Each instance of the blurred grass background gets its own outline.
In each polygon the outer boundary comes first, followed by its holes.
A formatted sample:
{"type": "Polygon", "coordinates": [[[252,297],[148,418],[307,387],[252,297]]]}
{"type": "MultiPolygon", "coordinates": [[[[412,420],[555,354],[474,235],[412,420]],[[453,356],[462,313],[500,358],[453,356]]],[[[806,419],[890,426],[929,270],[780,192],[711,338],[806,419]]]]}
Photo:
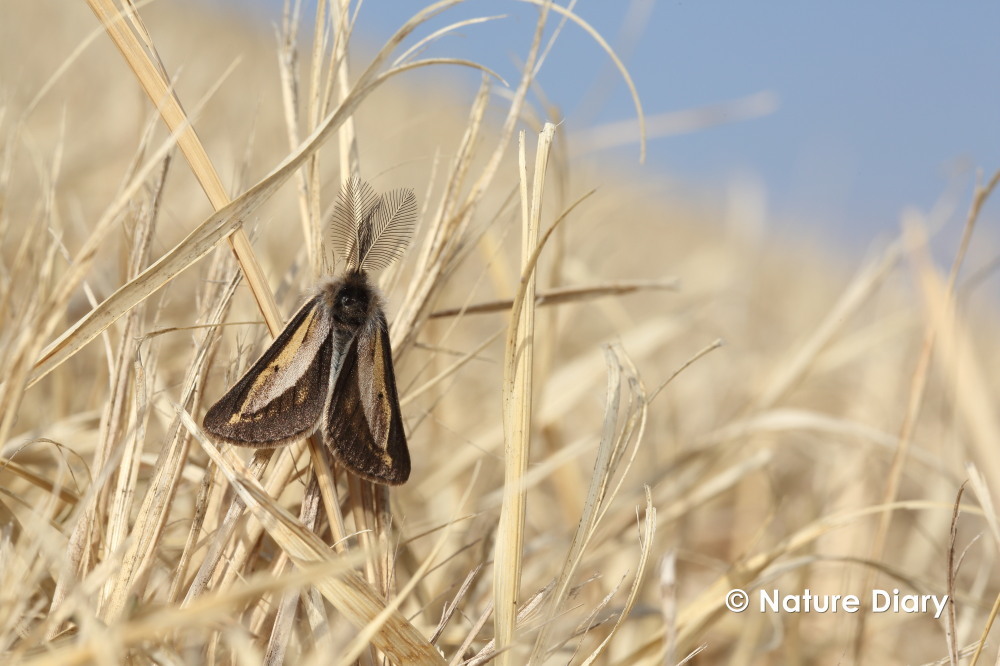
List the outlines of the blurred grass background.
{"type": "MultiPolygon", "coordinates": [[[[1000,536],[990,497],[998,485],[996,319],[989,292],[980,288],[993,249],[976,229],[971,236],[972,265],[948,285],[952,261],[929,254],[925,235],[961,239],[968,200],[927,213],[910,212],[900,239],[875,243],[864,261],[830,255],[815,240],[768,237],[756,193],[738,192],[724,204],[654,194],[653,174],[568,158],[574,138],[557,130],[544,188],[541,231],[576,203],[540,256],[538,293],[581,287],[641,287],[636,292],[592,299],[585,292],[536,311],[533,405],[517,630],[507,651],[494,654],[493,578],[511,574],[493,560],[505,480],[502,398],[509,306],[487,314],[433,316],[435,312],[516,296],[521,228],[515,136],[451,242],[455,253],[395,355],[414,468],[409,484],[391,491],[391,527],[378,527],[394,582],[382,591],[418,633],[455,664],[467,659],[564,663],[676,663],[700,648],[692,663],[935,663],[985,646],[984,661],[998,658],[989,629],[998,592],[995,562],[1000,536]],[[725,591],[733,587],[866,596],[872,587],[954,597],[954,618],[911,614],[732,614],[723,608],[725,591]],[[584,545],[572,541],[600,473],[617,492],[603,495],[584,545]],[[565,601],[553,608],[561,572],[571,569],[565,601]],[[968,478],[960,517],[952,516],[956,494],[968,478]]],[[[281,594],[331,575],[325,570],[296,579],[282,557],[299,562],[278,536],[242,525],[223,560],[236,567],[235,547],[250,552],[232,574],[217,573],[205,593],[215,605],[193,607],[182,600],[229,507],[228,483],[176,420],[175,403],[185,404],[197,421],[270,339],[245,282],[227,306],[226,285],[237,273],[229,248],[217,247],[32,386],[29,373],[46,346],[178,243],[214,210],[180,154],[152,172],[99,239],[94,230],[136,168],[168,134],[134,76],[85,3],[9,2],[0,11],[0,171],[2,411],[0,645],[11,661],[63,663],[258,663],[269,654],[281,594]],[[180,453],[161,526],[140,522],[169,443],[180,453]],[[151,543],[133,580],[118,579],[131,543],[151,543]],[[79,284],[65,281],[96,239],[96,253],[79,284]],[[221,328],[210,323],[213,308],[229,311],[221,328]]],[[[139,10],[181,103],[190,114],[209,95],[192,121],[231,198],[241,195],[291,152],[274,34],[233,14],[185,4],[154,1],[139,10]]],[[[446,84],[409,86],[404,73],[376,90],[353,113],[361,174],[379,190],[414,187],[425,225],[402,267],[385,281],[390,322],[411,303],[436,210],[447,210],[449,184],[467,191],[488,166],[510,99],[489,94],[481,132],[472,131],[473,96],[446,84]],[[467,179],[456,179],[453,164],[471,134],[467,179]]],[[[288,317],[316,277],[300,217],[301,187],[295,177],[244,220],[278,310],[288,317]]],[[[350,607],[328,606],[324,632],[304,602],[281,652],[290,663],[329,663],[355,639],[350,607]]],[[[335,139],[321,150],[321,203],[332,203],[342,178],[335,139]]],[[[270,504],[298,512],[310,462],[299,454],[292,479],[270,504]]],[[[348,532],[364,529],[365,490],[339,479],[348,532]]],[[[311,26],[304,26],[298,71],[304,98],[311,26]]],[[[532,147],[542,119],[527,108],[519,123],[532,147]]],[[[376,565],[360,539],[347,551],[367,557],[369,584],[376,565]]]]}

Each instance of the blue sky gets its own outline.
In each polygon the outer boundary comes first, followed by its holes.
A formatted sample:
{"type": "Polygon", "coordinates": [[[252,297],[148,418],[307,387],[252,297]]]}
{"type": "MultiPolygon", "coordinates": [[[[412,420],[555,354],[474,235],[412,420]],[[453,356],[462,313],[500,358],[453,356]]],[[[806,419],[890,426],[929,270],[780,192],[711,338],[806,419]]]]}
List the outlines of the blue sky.
{"type": "MultiPolygon", "coordinates": [[[[773,226],[803,225],[822,229],[824,235],[862,247],[875,236],[894,232],[903,206],[927,209],[950,187],[959,186],[964,210],[976,167],[992,172],[1000,163],[1000,3],[979,0],[966,2],[849,1],[820,3],[785,0],[759,0],[755,2],[581,0],[574,10],[602,33],[627,63],[649,116],[711,105],[765,92],[778,101],[770,115],[651,140],[645,171],[687,184],[700,195],[722,196],[733,179],[752,177],[764,185],[773,226]]],[[[569,131],[635,118],[630,96],[602,50],[580,29],[569,24],[562,33],[539,77],[547,96],[562,108],[569,131]]],[[[507,18],[485,25],[470,26],[436,44],[428,54],[473,58],[494,69],[512,83],[518,80],[518,64],[527,52],[537,14],[534,6],[508,0],[473,0],[440,17],[418,35],[472,15],[507,14],[507,18]]],[[[358,35],[379,44],[425,2],[415,0],[365,0],[358,21],[358,35]]],[[[614,149],[616,159],[635,161],[638,151],[635,144],[614,149]]],[[[455,70],[455,81],[474,88],[479,76],[455,70]]]]}

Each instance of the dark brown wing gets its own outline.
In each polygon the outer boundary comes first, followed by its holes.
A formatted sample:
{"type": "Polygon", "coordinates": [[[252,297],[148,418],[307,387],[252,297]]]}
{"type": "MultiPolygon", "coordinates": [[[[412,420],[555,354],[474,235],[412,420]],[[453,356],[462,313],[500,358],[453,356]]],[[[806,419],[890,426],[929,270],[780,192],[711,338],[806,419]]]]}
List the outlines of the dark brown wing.
{"type": "Polygon", "coordinates": [[[334,386],[325,419],[324,434],[328,445],[339,460],[354,473],[375,482],[392,485],[403,484],[410,474],[410,461],[399,406],[386,321],[380,310],[375,315],[375,321],[359,330],[346,353],[334,386]]]}
{"type": "Polygon", "coordinates": [[[307,436],[315,430],[323,411],[328,395],[333,342],[333,332],[330,314],[317,296],[299,310],[278,337],[251,368],[207,413],[203,422],[204,430],[216,439],[242,446],[271,447],[283,445],[307,436]]]}

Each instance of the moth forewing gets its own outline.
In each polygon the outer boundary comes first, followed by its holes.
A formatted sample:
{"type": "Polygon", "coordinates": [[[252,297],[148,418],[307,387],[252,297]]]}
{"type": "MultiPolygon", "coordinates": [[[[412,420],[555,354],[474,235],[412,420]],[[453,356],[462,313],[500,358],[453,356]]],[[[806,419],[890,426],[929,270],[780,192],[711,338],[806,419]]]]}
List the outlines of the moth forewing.
{"type": "Polygon", "coordinates": [[[353,472],[372,481],[394,485],[402,484],[409,478],[410,462],[398,399],[387,326],[383,311],[379,308],[373,312],[372,319],[359,329],[344,358],[332,392],[323,427],[324,437],[336,457],[353,472]]]}
{"type": "Polygon", "coordinates": [[[244,446],[263,447],[279,446],[309,436],[318,425],[328,398],[334,341],[334,329],[330,310],[317,295],[302,307],[258,360],[230,390],[207,412],[203,422],[204,431],[217,440],[244,446]]]}

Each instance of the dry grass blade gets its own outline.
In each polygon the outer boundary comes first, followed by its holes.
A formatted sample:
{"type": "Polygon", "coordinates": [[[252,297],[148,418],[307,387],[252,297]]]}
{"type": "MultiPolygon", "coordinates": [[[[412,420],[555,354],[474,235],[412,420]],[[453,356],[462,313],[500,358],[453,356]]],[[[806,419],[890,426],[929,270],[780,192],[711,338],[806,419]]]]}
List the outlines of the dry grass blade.
{"type": "MultiPolygon", "coordinates": [[[[720,103],[676,111],[669,111],[646,117],[646,139],[656,139],[690,133],[718,126],[731,124],[768,116],[776,112],[780,107],[778,95],[770,91],[762,91],[748,96],[720,103]]],[[[610,122],[582,132],[578,135],[580,145],[574,152],[574,157],[587,153],[598,153],[603,150],[634,143],[639,135],[639,121],[626,120],[610,122]]]]}
{"type": "Polygon", "coordinates": [[[664,663],[673,664],[677,662],[676,655],[677,586],[677,579],[676,570],[677,556],[676,551],[668,551],[660,561],[660,573],[659,588],[661,605],[660,609],[663,616],[664,632],[665,636],[664,663]]]}
{"type": "Polygon", "coordinates": [[[90,7],[105,28],[109,36],[123,55],[152,102],[156,104],[165,122],[171,131],[179,134],[178,144],[198,176],[210,176],[206,192],[215,207],[220,208],[229,202],[224,189],[194,130],[164,75],[164,68],[155,55],[149,36],[134,9],[130,8],[123,13],[109,0],[87,0],[90,7]],[[142,35],[145,43],[140,43],[137,31],[142,35]],[[136,33],[129,29],[129,24],[136,28],[136,33]]]}
{"type": "Polygon", "coordinates": [[[184,270],[215,248],[218,242],[240,225],[243,217],[264,201],[292,172],[293,167],[275,174],[203,222],[180,243],[132,280],[125,284],[47,347],[36,364],[31,376],[31,383],[35,383],[72,356],[123,315],[166,284],[184,270]]]}
{"type": "MultiPolygon", "coordinates": [[[[821,518],[790,535],[770,550],[745,558],[701,594],[680,613],[678,624],[678,644],[681,650],[687,649],[707,623],[723,612],[726,592],[736,586],[747,590],[754,589],[758,578],[765,569],[781,557],[794,552],[834,530],[846,527],[863,518],[880,515],[886,512],[903,510],[916,511],[952,511],[952,506],[943,502],[909,501],[883,505],[878,505],[821,518]]],[[[661,643],[664,637],[660,633],[652,642],[661,643]]]]}
{"type": "Polygon", "coordinates": [[[477,578],[484,565],[480,564],[475,567],[466,577],[451,601],[447,603],[442,613],[441,619],[428,640],[432,643],[436,643],[441,634],[445,629],[464,598],[467,594],[473,581],[477,578]]]}
{"type": "Polygon", "coordinates": [[[549,0],[518,0],[522,2],[533,4],[542,7],[544,11],[552,10],[577,24],[607,53],[620,73],[628,88],[634,104],[639,125],[640,147],[640,154],[639,161],[644,163],[646,152],[645,138],[646,134],[645,117],[638,92],[627,69],[601,34],[589,24],[568,8],[553,3],[549,0]]]}
{"type": "MultiPolygon", "coordinates": [[[[436,542],[430,552],[398,595],[386,604],[384,610],[361,630],[348,647],[343,651],[339,663],[346,666],[354,662],[360,655],[364,646],[373,641],[383,625],[397,613],[397,608],[423,580],[426,575],[435,565],[437,558],[452,530],[460,513],[468,503],[478,473],[470,481],[461,498],[456,504],[451,518],[441,531],[436,542]]],[[[430,640],[426,643],[430,645],[434,642],[430,640]]]]}
{"type": "MultiPolygon", "coordinates": [[[[283,118],[288,138],[288,146],[290,150],[301,143],[301,134],[298,113],[299,101],[298,50],[298,35],[301,7],[301,0],[296,0],[293,8],[291,0],[285,0],[283,9],[281,25],[278,35],[278,56],[283,118]]],[[[299,211],[307,254],[313,262],[317,261],[319,256],[316,218],[318,201],[313,201],[314,193],[309,190],[311,182],[305,170],[299,172],[299,211]]]]}
{"type": "MultiPolygon", "coordinates": [[[[164,69],[153,51],[137,14],[133,11],[128,12],[128,19],[134,25],[138,24],[148,43],[140,44],[137,36],[126,24],[125,16],[119,13],[112,0],[88,0],[88,4],[105,27],[109,35],[123,55],[150,99],[158,108],[165,123],[172,132],[178,133],[178,144],[216,211],[225,208],[230,202],[217,172],[164,75],[164,69]]],[[[270,330],[275,333],[281,329],[280,313],[266,285],[266,281],[246,236],[238,227],[230,238],[230,242],[270,330]]]]}
{"type": "MultiPolygon", "coordinates": [[[[646,290],[677,290],[678,280],[631,280],[602,285],[565,287],[552,289],[536,294],[535,307],[541,307],[588,300],[602,297],[623,295],[646,290]]],[[[441,318],[475,314],[509,311],[513,304],[512,298],[483,303],[479,303],[457,308],[442,309],[431,313],[428,318],[441,318]]]]}
{"type": "Polygon", "coordinates": [[[902,250],[900,243],[894,243],[878,257],[860,271],[821,323],[786,364],[781,365],[756,397],[755,404],[758,409],[764,409],[772,406],[782,398],[802,377],[821,350],[826,346],[843,327],[849,319],[872,295],[898,261],[902,250]]]}
{"type": "MultiPolygon", "coordinates": [[[[551,377],[545,390],[548,399],[541,405],[537,415],[538,424],[544,428],[560,422],[575,408],[579,407],[582,400],[593,383],[606,378],[606,369],[602,361],[606,356],[600,348],[587,351],[574,359],[566,361],[563,368],[551,377]]],[[[622,337],[622,347],[629,349],[638,357],[644,357],[671,337],[675,329],[668,321],[653,319],[622,337]]],[[[426,479],[420,482],[421,491],[431,492],[447,479],[460,474],[481,458],[480,448],[470,451],[463,451],[448,458],[438,469],[432,470],[426,479]]],[[[484,431],[476,435],[477,446],[486,448],[489,453],[492,447],[502,445],[503,437],[502,427],[492,425],[484,431]]],[[[561,216],[546,233],[548,237],[566,217],[561,216]]]]}
{"type": "MultiPolygon", "coordinates": [[[[897,498],[904,464],[907,459],[917,420],[923,407],[928,380],[929,368],[939,335],[944,331],[947,338],[946,351],[954,350],[955,344],[951,332],[955,285],[965,254],[982,207],[1000,182],[1000,171],[997,171],[986,185],[978,184],[968,211],[959,248],[953,260],[946,287],[935,294],[932,313],[925,324],[920,353],[913,370],[905,415],[900,427],[899,441],[885,483],[882,499],[887,504],[897,498]]],[[[935,275],[928,262],[921,260],[924,237],[915,220],[911,220],[905,233],[917,261],[924,269],[921,274],[926,277],[925,284],[933,285],[935,275]]],[[[880,559],[884,551],[893,514],[888,512],[881,515],[871,548],[871,560],[880,559]]],[[[979,404],[974,414],[986,417],[972,418],[972,424],[982,424],[987,430],[986,435],[996,437],[1000,428],[992,409],[979,404]]],[[[855,654],[861,654],[865,637],[866,612],[859,613],[855,635],[855,654]]],[[[1000,466],[991,455],[985,459],[992,463],[991,477],[1000,481],[1000,466]]],[[[868,588],[873,587],[877,573],[873,569],[868,576],[868,588]]]]}
{"type": "MultiPolygon", "coordinates": [[[[118,473],[113,493],[109,499],[107,489],[96,507],[106,522],[106,542],[111,551],[116,551],[123,545],[128,529],[128,523],[138,480],[142,439],[139,438],[146,431],[145,423],[149,416],[148,410],[137,404],[133,413],[128,397],[132,391],[132,376],[135,374],[137,399],[145,403],[146,387],[142,385],[143,373],[134,373],[134,358],[138,355],[139,339],[137,333],[141,325],[142,308],[133,308],[126,319],[122,344],[116,357],[111,398],[102,419],[102,438],[95,459],[102,467],[120,446],[121,454],[118,473]],[[104,504],[111,503],[109,511],[100,505],[102,499],[104,504]],[[131,434],[126,435],[126,425],[131,434]],[[119,443],[124,436],[125,443],[119,443]]],[[[136,223],[127,276],[134,277],[148,262],[151,243],[170,162],[166,159],[149,205],[136,223]]],[[[111,589],[105,588],[105,599],[111,589]]]]}
{"type": "MultiPolygon", "coordinates": [[[[460,213],[465,206],[459,204],[458,197],[465,178],[487,107],[489,88],[485,76],[470,111],[469,120],[455,157],[452,178],[447,179],[437,212],[428,226],[424,242],[415,262],[416,279],[411,282],[399,312],[393,323],[391,344],[394,350],[402,350],[413,340],[419,321],[435,290],[440,288],[440,279],[454,257],[449,254],[453,249],[454,239],[463,236],[469,221],[460,213]]],[[[493,156],[503,149],[499,145],[493,156]]]]}
{"type": "MultiPolygon", "coordinates": [[[[287,590],[281,599],[268,641],[264,662],[268,665],[278,665],[284,663],[287,648],[292,636],[297,609],[301,596],[298,590],[287,590]]],[[[320,494],[316,474],[312,472],[300,509],[299,520],[305,528],[311,532],[316,532],[318,524],[320,494]]],[[[308,595],[305,599],[307,607],[317,615],[317,622],[312,626],[326,627],[329,623],[321,603],[317,609],[310,603],[308,595]]],[[[283,553],[281,558],[275,564],[275,570],[283,570],[287,562],[287,555],[283,553]]],[[[317,642],[329,642],[329,634],[321,629],[317,632],[317,642]]]]}
{"type": "Polygon", "coordinates": [[[724,469],[717,474],[706,479],[695,488],[668,504],[658,511],[661,521],[665,523],[676,520],[712,500],[735,488],[754,474],[766,469],[776,458],[770,451],[761,450],[756,452],[738,463],[724,469]]]}
{"type": "Polygon", "coordinates": [[[302,587],[311,584],[317,579],[329,578],[348,572],[356,563],[357,555],[318,562],[276,578],[268,573],[264,573],[244,582],[238,587],[204,596],[188,608],[167,607],[146,615],[117,624],[113,630],[107,629],[81,643],[64,647],[58,646],[43,655],[23,661],[32,666],[68,666],[72,664],[93,663],[106,655],[109,643],[121,649],[147,641],[161,639],[180,629],[202,627],[227,620],[242,603],[259,597],[267,591],[302,587]]]}
{"type": "MultiPolygon", "coordinates": [[[[515,620],[517,628],[533,623],[537,616],[543,603],[551,591],[553,582],[551,582],[534,594],[517,609],[515,620]]],[[[512,647],[502,648],[497,647],[495,639],[491,639],[474,657],[464,662],[465,666],[480,666],[511,652],[512,647]]]]}
{"type": "Polygon", "coordinates": [[[947,572],[946,576],[948,597],[947,610],[945,617],[946,642],[948,647],[949,655],[952,664],[957,666],[959,649],[957,642],[956,625],[955,598],[956,587],[955,582],[961,562],[960,558],[956,558],[956,553],[958,533],[958,525],[960,513],[962,496],[965,489],[965,484],[961,485],[956,497],[951,521],[950,538],[947,560],[947,572]]]}
{"type": "Polygon", "coordinates": [[[638,597],[653,541],[656,528],[656,510],[653,506],[649,488],[645,487],[646,499],[645,517],[641,540],[641,554],[637,572],[624,607],[619,614],[615,624],[607,636],[584,662],[584,666],[590,666],[600,656],[631,611],[638,597]]]}
{"type": "MultiPolygon", "coordinates": [[[[993,539],[995,550],[1000,549],[1000,518],[997,514],[989,489],[980,471],[974,465],[968,464],[967,469],[970,484],[981,506],[993,539]]],[[[993,604],[985,621],[970,662],[972,666],[978,663],[979,658],[986,645],[988,636],[1000,612],[1000,593],[994,597],[993,604]]]]}
{"type": "MultiPolygon", "coordinates": [[[[392,344],[394,349],[401,350],[412,344],[420,321],[425,317],[432,298],[441,288],[443,276],[451,269],[459,254],[460,244],[456,241],[464,237],[469,226],[472,213],[497,173],[515,127],[520,118],[526,95],[533,81],[532,73],[538,54],[550,2],[545,2],[536,25],[529,53],[526,58],[521,81],[515,91],[496,145],[470,191],[463,199],[460,194],[472,162],[476,139],[481,131],[486,108],[488,88],[484,79],[470,115],[470,120],[455,159],[453,171],[435,217],[431,223],[423,250],[417,260],[416,271],[418,278],[411,283],[402,307],[393,325],[392,344]]],[[[434,4],[416,16],[421,17],[442,11],[447,3],[434,4]]]]}
{"type": "MultiPolygon", "coordinates": [[[[173,147],[176,136],[173,136],[162,144],[159,148],[133,176],[113,203],[104,212],[71,265],[71,270],[64,275],[57,290],[50,298],[49,307],[56,312],[69,300],[73,291],[83,280],[94,259],[96,253],[117,220],[119,212],[144,185],[145,180],[162,161],[173,147]]],[[[101,333],[111,321],[90,333],[84,343],[72,348],[73,327],[45,348],[29,375],[28,387],[56,367],[78,349],[101,333]],[[56,353],[64,343],[70,347],[70,351],[61,357],[56,353]],[[49,356],[58,357],[50,361],[49,356]]],[[[53,315],[52,322],[46,324],[45,337],[49,333],[57,318],[53,315]]]]}
{"type": "MultiPolygon", "coordinates": [[[[190,439],[178,420],[173,421],[165,450],[161,451],[151,480],[133,523],[129,541],[126,545],[121,565],[109,587],[107,603],[101,607],[101,617],[106,622],[113,622],[123,614],[136,588],[149,571],[162,536],[167,517],[187,458],[190,439]]],[[[198,347],[185,377],[182,404],[190,406],[197,404],[198,394],[212,346],[208,342],[216,333],[216,329],[208,329],[205,334],[206,342],[198,347]]],[[[219,289],[207,320],[219,323],[227,310],[238,281],[234,274],[224,289],[219,289]]]]}
{"type": "Polygon", "coordinates": [[[49,480],[33,472],[29,469],[10,459],[0,459],[0,472],[8,472],[16,475],[27,481],[33,485],[57,497],[63,502],[70,505],[75,504],[80,500],[79,496],[64,487],[55,485],[49,480]]]}
{"type": "Polygon", "coordinates": [[[503,84],[506,84],[503,78],[495,71],[474,61],[458,58],[452,58],[439,57],[435,58],[427,58],[416,61],[408,62],[396,66],[388,73],[397,74],[416,69],[436,65],[454,65],[471,68],[477,70],[503,84]]]}
{"type": "Polygon", "coordinates": [[[1000,422],[994,401],[988,399],[990,379],[983,373],[984,361],[971,335],[966,316],[955,309],[953,278],[947,278],[933,267],[927,254],[918,250],[913,256],[918,272],[921,295],[927,312],[928,324],[934,335],[932,360],[937,362],[938,369],[956,389],[955,407],[959,417],[976,435],[971,439],[974,446],[982,447],[979,451],[983,474],[994,483],[1000,482],[1000,461],[993,454],[995,448],[989,444],[1000,439],[1000,422]]]}
{"type": "Polygon", "coordinates": [[[481,630],[492,615],[493,609],[492,601],[489,601],[486,605],[476,622],[472,626],[465,639],[449,663],[449,666],[456,666],[467,663],[462,661],[462,656],[465,655],[481,630]]]}
{"type": "MultiPolygon", "coordinates": [[[[621,459],[620,448],[624,442],[618,430],[620,416],[622,385],[622,367],[614,351],[608,347],[606,354],[608,373],[603,430],[581,516],[555,586],[555,590],[548,601],[547,614],[553,618],[559,613],[584,554],[606,506],[607,492],[621,459]]],[[[545,623],[535,639],[530,661],[536,663],[546,649],[551,623],[545,623]]]]}
{"type": "MultiPolygon", "coordinates": [[[[451,24],[437,30],[418,41],[397,57],[393,64],[395,66],[406,63],[410,57],[424,49],[430,44],[440,39],[449,33],[457,31],[461,28],[496,20],[506,18],[506,15],[495,15],[493,16],[476,17],[451,24]]],[[[503,81],[501,77],[497,76],[498,80],[503,81]]]]}
{"type": "MultiPolygon", "coordinates": [[[[245,507],[238,496],[232,500],[220,527],[213,537],[212,544],[186,594],[184,604],[189,603],[203,592],[213,578],[218,576],[217,569],[234,534],[245,507]]],[[[249,466],[249,476],[254,479],[263,479],[266,491],[273,497],[278,496],[288,484],[303,454],[302,447],[290,446],[278,451],[275,462],[268,467],[273,450],[255,450],[249,466]],[[269,470],[269,476],[264,478],[265,469],[269,470]]],[[[219,584],[223,586],[231,584],[245,565],[251,550],[248,546],[258,539],[263,526],[256,522],[247,526],[242,539],[238,540],[233,551],[227,554],[225,562],[228,567],[219,584]]]]}
{"type": "Polygon", "coordinates": [[[445,379],[451,376],[464,366],[471,360],[477,357],[481,352],[498,338],[504,332],[501,330],[483,340],[483,342],[449,366],[420,386],[407,392],[400,400],[400,405],[405,407],[409,403],[413,401],[422,394],[428,391],[436,386],[445,379]]]}
{"type": "Polygon", "coordinates": [[[495,603],[494,622],[496,646],[502,664],[514,664],[515,655],[506,649],[513,642],[520,586],[526,492],[523,482],[529,459],[531,434],[532,371],[534,330],[534,264],[530,260],[537,255],[539,218],[541,214],[541,199],[549,150],[556,127],[548,124],[539,137],[530,200],[524,157],[524,133],[520,140],[521,186],[523,227],[521,250],[521,288],[518,301],[513,306],[505,353],[503,408],[505,451],[504,495],[498,527],[494,564],[494,590],[495,603]]]}
{"type": "MultiPolygon", "coordinates": [[[[351,571],[338,578],[329,578],[313,581],[317,588],[349,622],[360,630],[375,622],[384,622],[379,630],[371,636],[373,644],[397,663],[414,664],[444,664],[442,657],[401,614],[393,610],[380,619],[380,614],[387,609],[378,594],[359,576],[351,571]]],[[[270,498],[265,490],[249,477],[241,461],[230,451],[219,451],[204,435],[186,412],[179,410],[179,414],[185,427],[199,442],[204,450],[220,469],[249,510],[281,547],[299,567],[306,567],[317,562],[329,561],[332,557],[328,548],[320,539],[270,498]]]]}
{"type": "MultiPolygon", "coordinates": [[[[238,521],[242,517],[245,507],[240,499],[234,497],[225,515],[208,545],[198,569],[193,577],[182,601],[183,606],[188,605],[201,595],[209,585],[212,578],[216,573],[216,569],[232,536],[238,521]]],[[[250,476],[259,480],[270,459],[270,455],[254,455],[248,467],[250,476]]],[[[189,539],[188,546],[185,550],[185,558],[192,559],[191,547],[193,542],[189,539]]],[[[273,453],[267,450],[267,454],[273,453]]]]}
{"type": "Polygon", "coordinates": [[[1000,551],[1000,518],[995,509],[995,505],[985,479],[977,466],[968,462],[966,469],[968,476],[968,482],[975,494],[982,512],[994,541],[994,547],[1000,551]]]}

